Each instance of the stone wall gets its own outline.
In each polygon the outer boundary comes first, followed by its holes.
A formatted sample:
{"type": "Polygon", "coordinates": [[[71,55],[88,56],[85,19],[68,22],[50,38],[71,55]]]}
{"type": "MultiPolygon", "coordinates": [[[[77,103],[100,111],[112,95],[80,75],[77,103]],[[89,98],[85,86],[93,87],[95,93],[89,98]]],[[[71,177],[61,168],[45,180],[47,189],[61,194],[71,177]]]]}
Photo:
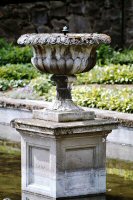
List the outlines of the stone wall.
{"type": "Polygon", "coordinates": [[[129,47],[133,47],[133,0],[126,0],[125,12],[124,23],[125,26],[123,27],[125,28],[124,33],[125,42],[128,48],[129,47]]]}
{"type": "Polygon", "coordinates": [[[112,45],[122,47],[120,46],[126,45],[130,46],[133,42],[133,0],[125,0],[129,2],[124,4],[124,11],[123,13],[122,4],[123,0],[82,0],[50,1],[46,1],[29,3],[9,4],[0,7],[0,36],[5,37],[11,41],[16,41],[21,34],[33,32],[61,32],[63,26],[68,24],[70,32],[101,32],[109,34],[112,38],[112,45]]]}

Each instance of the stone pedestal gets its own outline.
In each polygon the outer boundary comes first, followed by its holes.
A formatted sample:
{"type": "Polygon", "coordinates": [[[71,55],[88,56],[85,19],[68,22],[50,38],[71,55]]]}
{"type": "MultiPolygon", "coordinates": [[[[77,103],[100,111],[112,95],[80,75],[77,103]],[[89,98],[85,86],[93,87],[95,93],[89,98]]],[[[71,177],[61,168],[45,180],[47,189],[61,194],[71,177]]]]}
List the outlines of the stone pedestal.
{"type": "Polygon", "coordinates": [[[20,133],[22,137],[21,142],[22,152],[22,190],[25,191],[42,195],[45,197],[59,198],[60,197],[69,197],[104,193],[106,190],[106,174],[105,170],[106,150],[106,136],[110,133],[112,129],[116,128],[117,124],[111,121],[98,119],[85,121],[71,122],[60,123],[47,121],[36,119],[25,119],[21,120],[16,120],[13,122],[14,126],[20,133]]]}

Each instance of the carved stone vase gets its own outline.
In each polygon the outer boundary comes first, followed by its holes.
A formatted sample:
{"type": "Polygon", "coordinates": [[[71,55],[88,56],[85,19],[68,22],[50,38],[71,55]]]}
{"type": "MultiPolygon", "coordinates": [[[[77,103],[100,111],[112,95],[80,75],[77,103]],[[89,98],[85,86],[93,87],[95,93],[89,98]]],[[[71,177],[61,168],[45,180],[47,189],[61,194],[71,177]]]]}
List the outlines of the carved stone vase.
{"type": "Polygon", "coordinates": [[[44,73],[49,73],[54,75],[50,79],[55,82],[56,86],[57,95],[55,100],[51,106],[47,110],[45,109],[41,111],[33,111],[33,117],[36,118],[47,120],[60,122],[67,121],[72,121],[90,119],[94,119],[94,113],[92,112],[85,111],[73,103],[71,95],[71,86],[74,81],[76,81],[76,77],[75,74],[83,73],[88,71],[92,69],[95,65],[96,61],[96,50],[99,45],[104,43],[107,44],[111,41],[110,37],[104,34],[71,34],[69,33],[65,35],[63,34],[26,34],[21,36],[18,41],[19,44],[28,45],[32,46],[34,54],[31,60],[33,65],[40,71],[44,73]]]}
{"type": "Polygon", "coordinates": [[[76,79],[75,74],[87,72],[94,67],[96,60],[96,48],[103,43],[110,43],[110,37],[103,34],[27,34],[20,37],[18,43],[20,44],[33,46],[34,55],[32,59],[33,65],[42,72],[53,74],[51,79],[56,85],[56,99],[50,107],[46,109],[33,111],[33,119],[17,119],[12,122],[17,131],[21,134],[22,173],[22,189],[24,193],[22,199],[52,199],[78,197],[88,195],[106,193],[106,174],[105,170],[106,148],[106,137],[111,130],[117,127],[117,122],[100,119],[94,119],[94,113],[89,111],[85,111],[73,103],[71,93],[71,85],[76,79]]]}

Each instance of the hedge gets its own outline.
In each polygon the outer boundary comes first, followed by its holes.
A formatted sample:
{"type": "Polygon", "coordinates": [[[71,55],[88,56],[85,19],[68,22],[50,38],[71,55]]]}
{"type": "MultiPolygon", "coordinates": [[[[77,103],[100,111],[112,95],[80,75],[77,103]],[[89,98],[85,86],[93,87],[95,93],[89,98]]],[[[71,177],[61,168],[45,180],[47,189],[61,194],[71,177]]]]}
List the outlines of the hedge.
{"type": "Polygon", "coordinates": [[[0,77],[1,79],[12,80],[24,80],[22,79],[30,80],[40,75],[40,73],[30,64],[7,64],[7,65],[0,67],[0,77]]]}

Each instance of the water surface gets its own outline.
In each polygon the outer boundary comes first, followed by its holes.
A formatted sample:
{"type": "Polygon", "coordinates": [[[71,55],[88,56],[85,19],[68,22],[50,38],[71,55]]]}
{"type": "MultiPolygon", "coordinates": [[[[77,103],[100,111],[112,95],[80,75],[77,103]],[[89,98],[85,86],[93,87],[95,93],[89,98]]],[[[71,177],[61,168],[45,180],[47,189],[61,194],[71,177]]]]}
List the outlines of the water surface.
{"type": "MultiPolygon", "coordinates": [[[[1,200],[8,197],[12,200],[21,200],[21,166],[21,160],[20,147],[18,144],[5,141],[0,141],[0,200],[1,200]]],[[[133,162],[124,161],[116,159],[107,159],[107,191],[106,196],[99,196],[84,198],[81,199],[85,200],[133,200],[133,162]]],[[[33,198],[29,196],[28,198],[24,197],[23,200],[33,200],[33,198]]],[[[39,197],[34,197],[34,200],[44,200],[43,198],[39,197]]]]}

